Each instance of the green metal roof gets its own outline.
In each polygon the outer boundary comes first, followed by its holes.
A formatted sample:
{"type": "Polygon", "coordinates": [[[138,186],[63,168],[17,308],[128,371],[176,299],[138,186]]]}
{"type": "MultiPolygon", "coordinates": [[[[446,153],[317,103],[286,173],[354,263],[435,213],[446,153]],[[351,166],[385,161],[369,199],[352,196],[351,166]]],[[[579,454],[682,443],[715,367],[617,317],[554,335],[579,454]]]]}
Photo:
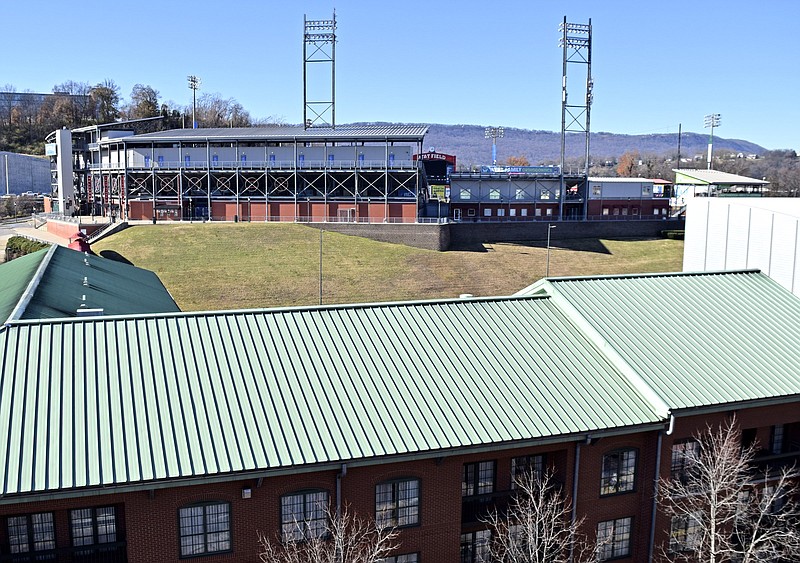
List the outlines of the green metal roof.
{"type": "Polygon", "coordinates": [[[26,289],[35,275],[42,261],[48,253],[48,248],[23,256],[0,265],[0,322],[5,322],[10,316],[25,293],[26,289]]]}
{"type": "Polygon", "coordinates": [[[104,315],[169,312],[180,311],[172,297],[154,273],[134,266],[54,245],[49,248],[11,261],[0,266],[0,289],[7,284],[9,291],[0,291],[0,312],[4,321],[14,315],[12,320],[75,317],[79,309],[102,309],[104,315]]]}
{"type": "Polygon", "coordinates": [[[112,485],[152,486],[162,480],[197,479],[240,472],[273,470],[470,448],[528,443],[557,436],[577,438],[590,432],[614,429],[626,432],[664,421],[666,414],[655,408],[549,298],[506,298],[273,310],[128,316],[17,322],[0,330],[0,495],[54,492],[112,485]]]}
{"type": "Polygon", "coordinates": [[[581,317],[587,324],[587,333],[595,332],[597,342],[604,343],[673,410],[701,407],[800,395],[800,300],[767,276],[757,271],[723,272],[551,279],[525,289],[521,294],[551,294],[570,315],[581,317]]]}

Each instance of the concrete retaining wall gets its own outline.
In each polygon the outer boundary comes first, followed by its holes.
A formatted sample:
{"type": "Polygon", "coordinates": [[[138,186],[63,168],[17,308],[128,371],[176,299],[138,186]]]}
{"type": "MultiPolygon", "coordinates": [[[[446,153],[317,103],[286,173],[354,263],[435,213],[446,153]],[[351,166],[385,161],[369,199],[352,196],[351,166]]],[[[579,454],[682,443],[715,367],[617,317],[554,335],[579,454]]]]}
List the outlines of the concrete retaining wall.
{"type": "MultiPolygon", "coordinates": [[[[469,248],[484,243],[547,239],[548,222],[519,222],[515,223],[461,223],[439,224],[392,224],[308,223],[308,226],[334,232],[363,237],[378,241],[396,243],[424,249],[442,251],[469,248]]],[[[553,240],[588,238],[612,238],[659,237],[662,230],[684,229],[685,221],[681,219],[667,220],[558,222],[549,223],[557,227],[550,233],[553,240]]]]}

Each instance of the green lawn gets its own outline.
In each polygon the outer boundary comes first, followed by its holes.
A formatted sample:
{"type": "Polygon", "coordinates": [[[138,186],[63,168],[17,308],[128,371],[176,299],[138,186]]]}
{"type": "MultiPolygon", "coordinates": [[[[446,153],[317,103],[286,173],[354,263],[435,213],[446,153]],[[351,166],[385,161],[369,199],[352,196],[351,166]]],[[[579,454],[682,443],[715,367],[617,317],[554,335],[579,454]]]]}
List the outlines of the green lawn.
{"type": "MultiPolygon", "coordinates": [[[[183,311],[269,307],[317,304],[319,299],[319,232],[315,229],[293,224],[239,224],[192,224],[133,226],[92,246],[95,252],[114,251],[135,265],[156,272],[183,311]]],[[[545,276],[546,250],[540,241],[528,244],[510,243],[486,245],[486,252],[451,251],[435,252],[326,232],[323,236],[323,300],[325,304],[454,297],[465,292],[481,296],[510,294],[545,276]]],[[[682,263],[683,241],[661,239],[643,240],[607,240],[588,239],[577,241],[553,241],[550,259],[550,276],[679,271],[682,263]]]]}

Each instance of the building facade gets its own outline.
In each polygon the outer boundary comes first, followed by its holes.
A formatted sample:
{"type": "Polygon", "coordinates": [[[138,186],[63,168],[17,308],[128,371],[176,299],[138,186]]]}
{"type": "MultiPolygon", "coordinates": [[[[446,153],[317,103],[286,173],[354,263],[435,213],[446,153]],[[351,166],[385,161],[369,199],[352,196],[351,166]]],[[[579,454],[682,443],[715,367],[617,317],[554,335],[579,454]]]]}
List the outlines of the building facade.
{"type": "MultiPolygon", "coordinates": [[[[600,560],[650,561],[670,542],[673,525],[656,509],[654,482],[675,470],[672,454],[705,427],[735,416],[745,435],[763,445],[759,457],[774,466],[795,461],[800,455],[800,366],[795,348],[800,332],[800,300],[758,272],[546,279],[512,297],[205,313],[175,313],[167,301],[163,312],[81,317],[43,313],[58,295],[47,292],[48,269],[74,266],[41,260],[33,265],[1,265],[15,282],[0,304],[10,315],[0,330],[0,426],[0,559],[13,560],[175,561],[197,557],[205,561],[258,561],[259,534],[284,542],[322,533],[325,508],[343,507],[400,530],[398,561],[483,562],[492,532],[484,521],[487,510],[504,508],[514,493],[513,477],[526,470],[552,469],[587,537],[604,539],[600,560]],[[668,342],[671,335],[697,336],[681,355],[668,342]]],[[[78,270],[100,269],[95,259],[78,270]]]]}
{"type": "Polygon", "coordinates": [[[110,124],[56,133],[52,147],[56,198],[64,211],[85,215],[103,215],[135,220],[416,222],[426,196],[419,168],[412,155],[419,153],[427,127],[385,126],[342,127],[334,129],[287,127],[212,129],[183,129],[136,135],[123,124],[110,124]]]}

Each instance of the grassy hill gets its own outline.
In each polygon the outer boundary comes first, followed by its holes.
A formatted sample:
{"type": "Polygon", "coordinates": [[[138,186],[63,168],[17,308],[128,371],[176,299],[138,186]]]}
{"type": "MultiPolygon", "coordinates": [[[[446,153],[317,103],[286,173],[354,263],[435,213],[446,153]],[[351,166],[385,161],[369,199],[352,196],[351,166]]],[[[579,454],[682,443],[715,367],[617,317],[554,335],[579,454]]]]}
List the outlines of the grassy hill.
{"type": "MultiPolygon", "coordinates": [[[[293,224],[240,224],[190,224],[135,226],[93,245],[93,250],[103,255],[116,253],[136,265],[156,272],[183,310],[211,310],[317,304],[319,300],[319,235],[316,229],[293,224]]],[[[541,242],[487,245],[485,252],[435,252],[326,232],[323,236],[323,300],[324,304],[456,297],[464,292],[481,296],[510,294],[545,276],[546,250],[541,242]]],[[[588,240],[553,242],[550,260],[550,276],[676,271],[681,269],[683,241],[667,240],[588,240]]]]}

